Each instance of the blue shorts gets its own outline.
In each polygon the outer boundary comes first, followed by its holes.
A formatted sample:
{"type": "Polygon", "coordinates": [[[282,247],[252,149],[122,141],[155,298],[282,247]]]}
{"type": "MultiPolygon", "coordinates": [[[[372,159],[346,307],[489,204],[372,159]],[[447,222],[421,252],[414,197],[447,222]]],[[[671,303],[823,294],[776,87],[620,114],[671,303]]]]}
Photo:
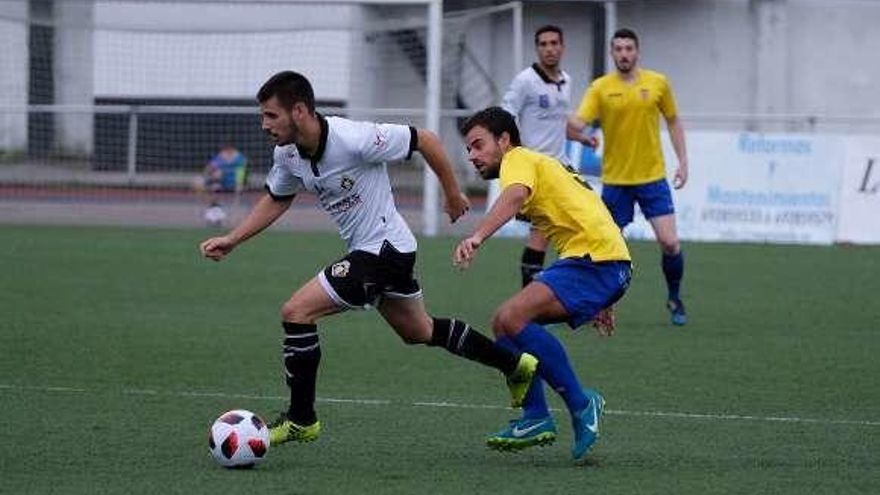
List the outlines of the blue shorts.
{"type": "Polygon", "coordinates": [[[632,222],[634,214],[634,205],[636,201],[647,219],[674,213],[674,209],[671,192],[666,179],[661,179],[650,183],[635,185],[603,185],[602,192],[602,199],[617,225],[622,228],[632,222]]]}
{"type": "Polygon", "coordinates": [[[559,259],[537,275],[536,280],[548,286],[568,313],[568,324],[574,329],[591,320],[602,310],[610,306],[620,299],[628,288],[631,277],[631,263],[627,261],[616,261],[594,262],[585,257],[559,259]]]}

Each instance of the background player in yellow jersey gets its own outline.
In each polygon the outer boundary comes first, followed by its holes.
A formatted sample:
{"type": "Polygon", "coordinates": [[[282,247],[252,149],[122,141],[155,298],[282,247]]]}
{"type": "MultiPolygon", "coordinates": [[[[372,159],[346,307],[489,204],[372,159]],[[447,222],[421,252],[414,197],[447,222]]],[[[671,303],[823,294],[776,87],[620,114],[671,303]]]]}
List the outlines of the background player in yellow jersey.
{"type": "MultiPolygon", "coordinates": [[[[538,375],[563,397],[570,414],[575,436],[571,456],[580,463],[598,436],[598,422],[604,406],[604,399],[597,391],[582,388],[561,343],[543,327],[543,323],[566,322],[574,329],[591,320],[621,297],[629,285],[631,273],[629,252],[621,233],[601,200],[578,175],[555,158],[522,147],[518,128],[512,115],[499,107],[490,107],[472,116],[462,128],[471,161],[484,180],[499,178],[502,193],[473,233],[459,243],[453,254],[453,262],[463,269],[472,261],[481,245],[498,229],[518,213],[527,217],[559,253],[559,259],[537,275],[534,280],[500,306],[493,316],[492,325],[497,342],[513,351],[522,350],[539,357],[538,375]]],[[[500,450],[515,450],[554,441],[557,431],[554,418],[549,411],[540,381],[536,378],[525,396],[523,416],[487,439],[489,447],[500,450]]]]}
{"type": "Polygon", "coordinates": [[[687,321],[685,309],[680,297],[680,287],[684,270],[684,260],[676,230],[672,196],[666,178],[666,173],[660,142],[659,115],[665,118],[678,163],[673,180],[675,189],[683,187],[687,181],[688,171],[684,131],[678,117],[675,99],[670,85],[664,74],[639,67],[639,39],[633,30],[620,29],[612,36],[611,53],[617,70],[595,80],[587,90],[576,113],[569,118],[569,130],[580,132],[596,119],[600,122],[605,141],[601,179],[603,184],[602,198],[621,230],[632,221],[635,201],[651,224],[662,251],[662,267],[668,287],[667,307],[674,325],[684,325],[687,321]]]}

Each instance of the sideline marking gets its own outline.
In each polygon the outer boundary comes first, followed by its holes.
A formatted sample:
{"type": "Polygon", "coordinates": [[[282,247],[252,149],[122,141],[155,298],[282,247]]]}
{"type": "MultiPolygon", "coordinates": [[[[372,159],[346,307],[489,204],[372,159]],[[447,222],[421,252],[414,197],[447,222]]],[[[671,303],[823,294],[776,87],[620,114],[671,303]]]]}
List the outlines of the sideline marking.
{"type": "MultiPolygon", "coordinates": [[[[648,417],[728,421],[780,422],[826,425],[840,425],[880,427],[880,421],[844,419],[824,419],[793,417],[677,412],[663,411],[633,411],[609,409],[604,413],[614,416],[648,417]]],[[[414,407],[469,409],[512,410],[505,406],[459,403],[443,401],[439,402],[408,402],[378,399],[334,398],[318,397],[316,402],[336,404],[374,405],[383,406],[398,405],[414,407]]],[[[126,395],[156,396],[226,398],[257,400],[286,400],[286,396],[242,394],[221,392],[179,391],[165,391],[153,389],[126,388],[119,392],[126,395]]],[[[112,393],[111,390],[100,391],[76,387],[38,386],[26,386],[6,384],[0,384],[0,390],[25,391],[32,391],[52,393],[112,393]]]]}

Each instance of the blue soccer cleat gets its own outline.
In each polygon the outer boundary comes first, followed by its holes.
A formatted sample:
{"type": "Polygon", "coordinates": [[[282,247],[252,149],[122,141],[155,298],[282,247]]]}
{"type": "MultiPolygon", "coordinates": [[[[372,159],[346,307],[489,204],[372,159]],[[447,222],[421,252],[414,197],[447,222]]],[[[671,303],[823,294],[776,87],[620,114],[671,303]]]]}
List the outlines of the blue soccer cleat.
{"type": "Polygon", "coordinates": [[[524,419],[511,420],[507,428],[492,435],[487,440],[487,446],[491,449],[501,451],[516,451],[538,445],[542,446],[551,444],[555,441],[557,432],[555,421],[551,415],[536,419],[524,419]]]}
{"type": "Polygon", "coordinates": [[[583,463],[589,450],[599,437],[599,421],[604,410],[605,402],[601,394],[592,389],[583,390],[589,400],[588,405],[582,410],[575,413],[572,418],[573,431],[575,435],[574,442],[572,449],[572,457],[576,463],[583,463]]]}
{"type": "Polygon", "coordinates": [[[667,308],[670,313],[670,320],[673,325],[678,326],[684,326],[687,322],[687,317],[684,305],[680,299],[671,299],[667,301],[667,308]]]}

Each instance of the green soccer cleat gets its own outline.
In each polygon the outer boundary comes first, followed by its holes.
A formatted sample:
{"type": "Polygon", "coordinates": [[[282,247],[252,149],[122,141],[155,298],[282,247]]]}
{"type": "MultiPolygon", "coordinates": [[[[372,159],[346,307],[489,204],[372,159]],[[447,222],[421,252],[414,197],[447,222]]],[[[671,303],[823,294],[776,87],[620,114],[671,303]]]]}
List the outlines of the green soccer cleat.
{"type": "Polygon", "coordinates": [[[527,353],[522,353],[516,368],[511,374],[507,376],[507,384],[510,390],[511,396],[511,407],[517,408],[522,406],[522,404],[533,378],[537,371],[538,362],[537,358],[527,353]]]}
{"type": "Polygon", "coordinates": [[[319,421],[315,421],[313,424],[305,426],[299,425],[288,419],[286,413],[282,412],[277,419],[270,424],[269,432],[270,440],[270,445],[274,446],[291,441],[303,443],[315,441],[320,435],[321,431],[321,425],[319,421]]]}
{"type": "Polygon", "coordinates": [[[543,418],[511,420],[508,427],[490,436],[487,440],[487,446],[492,450],[513,452],[534,446],[542,446],[551,444],[555,441],[557,432],[555,422],[551,415],[543,418]]]}

